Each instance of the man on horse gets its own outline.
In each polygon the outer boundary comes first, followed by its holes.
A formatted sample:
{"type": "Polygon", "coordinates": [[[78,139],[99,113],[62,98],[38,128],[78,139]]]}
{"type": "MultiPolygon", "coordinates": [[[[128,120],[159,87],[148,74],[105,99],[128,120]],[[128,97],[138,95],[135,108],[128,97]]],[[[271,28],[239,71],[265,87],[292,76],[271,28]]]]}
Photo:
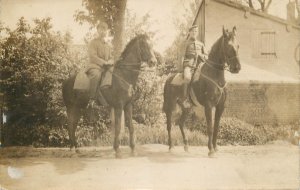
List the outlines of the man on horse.
{"type": "MultiPolygon", "coordinates": [[[[98,101],[100,104],[106,106],[107,104],[100,90],[99,85],[100,81],[105,70],[113,65],[114,61],[113,60],[112,52],[112,48],[111,44],[107,42],[107,38],[109,30],[108,29],[108,24],[104,22],[100,22],[97,26],[97,30],[98,36],[91,41],[88,46],[89,63],[88,64],[86,68],[86,72],[88,76],[90,79],[90,99],[91,97],[93,103],[98,101]]],[[[111,85],[111,80],[110,83],[111,85]]]]}
{"type": "Polygon", "coordinates": [[[189,35],[184,47],[185,47],[184,51],[183,62],[183,71],[182,69],[183,75],[183,81],[184,79],[183,86],[183,99],[180,100],[180,102],[185,108],[189,108],[190,106],[188,99],[188,87],[192,78],[193,73],[196,67],[207,59],[207,52],[204,43],[201,42],[197,40],[198,32],[198,27],[197,25],[193,25],[189,30],[189,35]]]}

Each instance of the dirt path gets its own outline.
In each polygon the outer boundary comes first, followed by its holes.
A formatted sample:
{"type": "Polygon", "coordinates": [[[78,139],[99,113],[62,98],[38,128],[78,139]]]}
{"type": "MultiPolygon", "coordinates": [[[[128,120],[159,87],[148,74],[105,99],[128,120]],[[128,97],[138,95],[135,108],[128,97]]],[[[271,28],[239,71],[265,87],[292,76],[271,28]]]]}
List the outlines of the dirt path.
{"type": "Polygon", "coordinates": [[[0,189],[17,190],[31,190],[40,189],[51,190],[112,189],[204,189],[299,189],[299,147],[281,142],[272,144],[261,146],[222,146],[216,158],[207,158],[207,147],[190,147],[189,153],[183,152],[183,147],[179,146],[171,154],[167,150],[167,146],[161,145],[141,145],[137,147],[139,155],[135,157],[129,157],[130,149],[126,147],[121,147],[124,154],[124,159],[115,159],[113,151],[111,147],[92,148],[85,148],[81,149],[81,153],[77,155],[72,154],[66,149],[58,149],[50,148],[44,149],[20,148],[0,149],[0,189]]]}

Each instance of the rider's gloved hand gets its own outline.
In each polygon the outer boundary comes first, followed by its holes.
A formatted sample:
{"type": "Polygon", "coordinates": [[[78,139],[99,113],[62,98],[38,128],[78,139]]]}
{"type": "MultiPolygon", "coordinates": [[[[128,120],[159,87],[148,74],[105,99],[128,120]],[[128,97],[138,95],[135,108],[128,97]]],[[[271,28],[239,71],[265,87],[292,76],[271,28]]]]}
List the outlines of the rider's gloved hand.
{"type": "Polygon", "coordinates": [[[105,66],[110,66],[114,65],[114,61],[111,59],[112,60],[108,60],[105,64],[105,66]]]}

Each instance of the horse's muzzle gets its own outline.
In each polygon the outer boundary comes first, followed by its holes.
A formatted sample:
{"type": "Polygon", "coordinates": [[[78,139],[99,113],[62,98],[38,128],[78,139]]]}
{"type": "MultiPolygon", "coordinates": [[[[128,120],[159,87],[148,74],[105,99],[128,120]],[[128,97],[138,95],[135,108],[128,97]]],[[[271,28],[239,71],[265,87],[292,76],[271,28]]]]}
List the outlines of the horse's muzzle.
{"type": "Polygon", "coordinates": [[[242,69],[241,68],[240,64],[235,65],[237,66],[231,67],[229,68],[230,72],[235,74],[238,73],[240,73],[238,72],[242,69]]]}

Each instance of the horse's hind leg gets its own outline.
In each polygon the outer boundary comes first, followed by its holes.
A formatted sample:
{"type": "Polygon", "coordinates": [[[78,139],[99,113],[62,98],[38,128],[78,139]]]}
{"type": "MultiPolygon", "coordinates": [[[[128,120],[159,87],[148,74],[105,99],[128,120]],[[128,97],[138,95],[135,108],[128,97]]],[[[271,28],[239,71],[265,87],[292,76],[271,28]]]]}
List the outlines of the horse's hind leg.
{"type": "Polygon", "coordinates": [[[215,116],[214,126],[213,139],[213,147],[216,152],[217,150],[217,137],[219,130],[219,125],[222,114],[224,110],[224,104],[220,104],[216,107],[215,116]]]}
{"type": "Polygon", "coordinates": [[[135,148],[135,140],[134,131],[134,127],[132,123],[132,104],[130,103],[127,105],[126,106],[124,111],[125,113],[125,123],[129,130],[129,134],[130,142],[131,152],[134,157],[136,155],[135,148]]]}
{"type": "Polygon", "coordinates": [[[75,108],[69,108],[67,109],[68,119],[68,131],[70,143],[70,150],[72,150],[72,148],[75,148],[75,151],[78,152],[77,148],[77,144],[76,139],[75,132],[80,115],[80,110],[75,108]]]}
{"type": "Polygon", "coordinates": [[[188,143],[187,139],[185,135],[184,129],[185,123],[188,113],[186,110],[183,110],[183,112],[181,116],[179,121],[179,125],[183,139],[184,145],[184,149],[187,153],[188,151],[188,143]]]}

